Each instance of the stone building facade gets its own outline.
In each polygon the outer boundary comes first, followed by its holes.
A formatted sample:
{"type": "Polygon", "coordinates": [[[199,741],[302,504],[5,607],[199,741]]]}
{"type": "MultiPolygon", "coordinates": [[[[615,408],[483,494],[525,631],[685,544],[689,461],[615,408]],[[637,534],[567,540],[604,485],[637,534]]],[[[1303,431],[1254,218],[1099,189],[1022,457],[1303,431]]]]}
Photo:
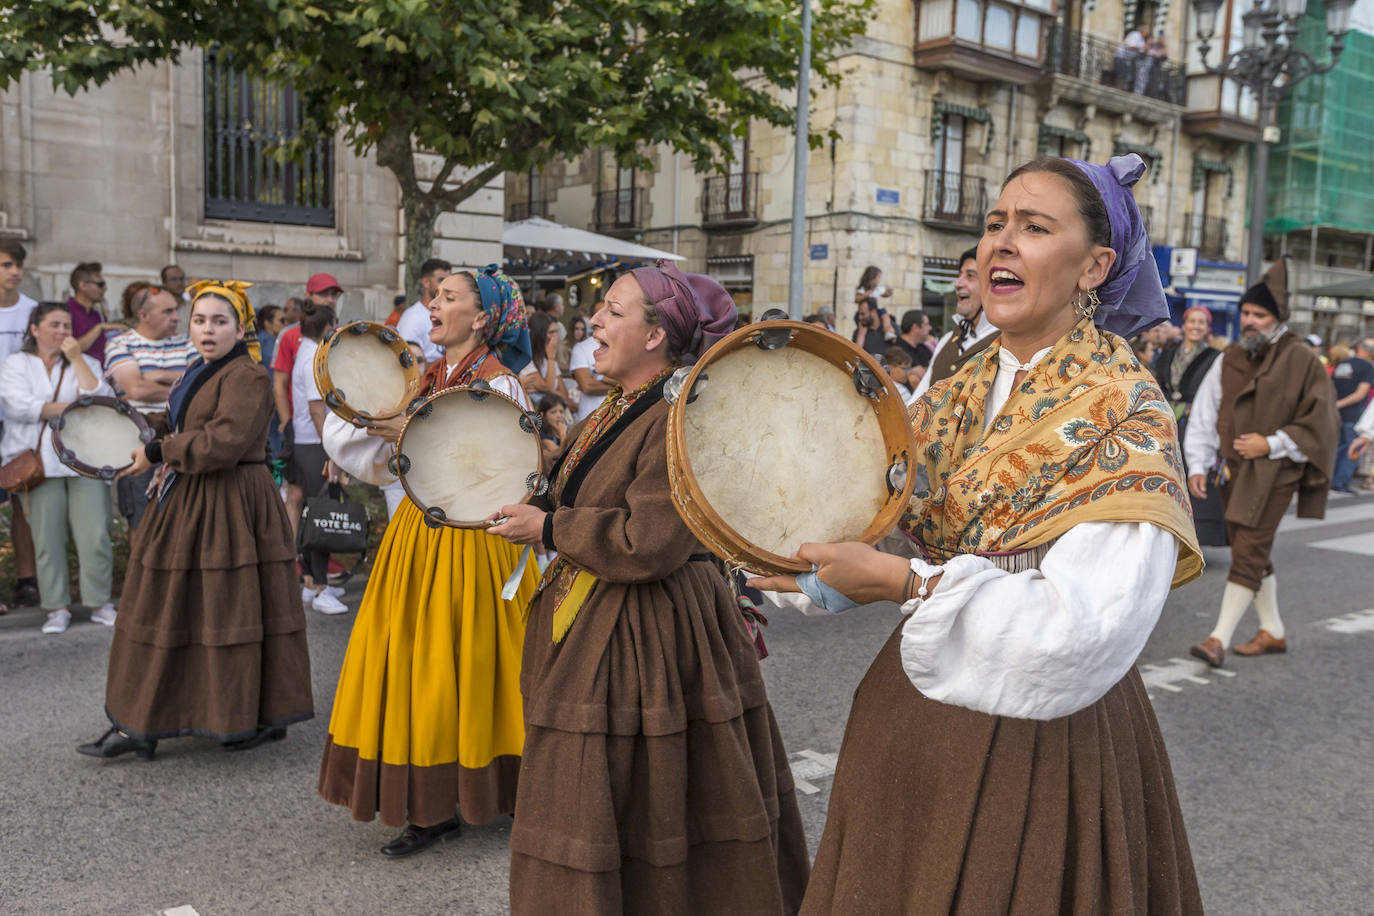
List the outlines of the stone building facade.
{"type": "MultiPolygon", "coordinates": [[[[341,140],[320,146],[302,166],[277,166],[261,137],[294,127],[294,93],[242,77],[229,62],[217,62],[197,52],[175,65],[145,66],[73,98],[54,90],[45,74],[29,74],[0,97],[0,234],[20,238],[28,250],[25,290],[38,299],[66,298],[71,267],[82,261],[101,261],[114,306],[124,285],[133,280],[156,280],[161,267],[176,262],[192,278],[231,278],[255,283],[249,295],[258,306],[301,294],[307,276],[318,271],[335,275],[347,289],[340,312],[350,318],[386,316],[402,284],[399,190],[394,177],[370,157],[356,157],[341,140]]],[[[435,254],[461,264],[478,265],[500,261],[504,186],[499,178],[454,213],[443,214],[436,229],[435,254]]],[[[437,163],[422,159],[421,166],[437,172],[437,163]]]]}
{"type": "MultiPolygon", "coordinates": [[[[1258,137],[1253,100],[1181,63],[1191,54],[1186,4],[1135,0],[1070,0],[1062,7],[1053,0],[881,0],[871,25],[837,61],[843,82],[816,92],[810,114],[813,131],[840,134],[809,154],[806,208],[805,312],[831,305],[845,328],[852,327],[854,293],[865,266],[877,265],[895,294],[883,304],[894,314],[922,306],[940,326],[947,319],[956,257],[979,240],[984,211],[996,198],[1002,178],[1017,164],[1046,153],[1103,160],[1117,152],[1138,151],[1151,166],[1136,192],[1156,245],[1196,247],[1224,286],[1234,286],[1244,248],[1249,146],[1258,137]],[[1167,58],[1161,61],[1125,47],[1122,38],[1132,28],[1163,35],[1167,58]]],[[[754,314],[787,304],[793,145],[791,133],[755,124],[737,145],[737,162],[719,175],[699,175],[667,149],[651,149],[652,173],[627,171],[599,152],[505,180],[510,218],[534,212],[566,224],[619,234],[687,256],[686,267],[718,276],[754,314]]],[[[1227,288],[1208,299],[1223,313],[1239,291],[1227,288]]],[[[1233,12],[1236,41],[1245,0],[1228,0],[1233,12]]]]}

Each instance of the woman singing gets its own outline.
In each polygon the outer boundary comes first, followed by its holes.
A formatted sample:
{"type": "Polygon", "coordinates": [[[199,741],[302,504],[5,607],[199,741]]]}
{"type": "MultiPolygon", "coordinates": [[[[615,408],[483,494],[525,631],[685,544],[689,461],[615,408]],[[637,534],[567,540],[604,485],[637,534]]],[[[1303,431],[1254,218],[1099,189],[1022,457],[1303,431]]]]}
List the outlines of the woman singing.
{"type": "Polygon", "coordinates": [[[557,553],[531,606],[521,677],[527,731],[516,817],[512,832],[511,905],[514,914],[700,914],[794,912],[806,884],[808,858],[790,771],[766,693],[755,648],[731,590],[671,503],[666,450],[668,406],[662,385],[676,366],[693,360],[734,327],[736,309],[727,292],[709,276],[687,275],[663,263],[619,277],[606,294],[606,306],[591,321],[596,371],[616,383],[603,404],[568,435],[545,504],[505,506],[492,532],[557,553]]]}
{"type": "MultiPolygon", "coordinates": [[[[802,546],[828,593],[803,575],[803,585],[831,608],[834,590],[856,602],[898,600],[909,615],[879,653],[855,694],[804,914],[1105,913],[1196,914],[1203,910],[1164,742],[1135,663],[1171,589],[1201,573],[1172,411],[1124,340],[1167,317],[1165,300],[1130,186],[1144,173],[1144,163],[1133,154],[1100,166],[1064,159],[1038,159],[1012,172],[990,214],[976,256],[984,304],[1002,338],[916,402],[913,413],[921,482],[903,525],[925,557],[908,562],[856,543],[802,546]]],[[[798,590],[792,576],[752,581],[761,588],[798,590]]]]}
{"type": "Polygon", "coordinates": [[[159,436],[133,455],[134,461],[120,476],[135,476],[157,466],[153,481],[154,497],[135,533],[109,661],[106,711],[113,725],[99,740],[77,748],[89,756],[112,757],[132,751],[142,760],[152,759],[158,739],[189,735],[213,737],[236,750],[285,737],[287,725],[313,716],[306,631],[290,530],[281,498],[265,463],[267,430],[273,410],[268,372],[258,363],[253,311],[240,284],[205,282],[194,285],[189,335],[199,355],[171,391],[167,412],[146,417],[159,436]]]}
{"type": "MultiPolygon", "coordinates": [[[[379,814],[384,824],[405,829],[380,850],[389,857],[404,857],[461,832],[459,810],[469,823],[481,824],[513,811],[524,735],[518,677],[525,628],[523,611],[538,580],[531,562],[512,601],[501,599],[502,586],[517,567],[521,550],[483,531],[427,525],[420,507],[406,497],[390,521],[360,607],[342,666],[317,788],[325,800],[348,807],[356,820],[369,821],[379,814]]],[[[446,350],[422,380],[422,394],[483,381],[529,410],[530,403],[514,374],[530,360],[530,342],[519,288],[504,274],[491,267],[481,272],[461,271],[444,279],[429,306],[432,342],[446,350]]],[[[335,462],[358,478],[383,486],[397,480],[387,468],[404,419],[380,422],[363,431],[330,414],[324,424],[324,446],[335,462]]]]}

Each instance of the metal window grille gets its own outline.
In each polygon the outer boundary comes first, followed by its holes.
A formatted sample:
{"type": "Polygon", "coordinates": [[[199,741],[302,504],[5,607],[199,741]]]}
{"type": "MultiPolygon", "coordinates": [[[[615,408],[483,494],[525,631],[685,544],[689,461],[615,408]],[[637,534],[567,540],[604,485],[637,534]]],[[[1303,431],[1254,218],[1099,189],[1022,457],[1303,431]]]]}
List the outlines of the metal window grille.
{"type": "Polygon", "coordinates": [[[334,158],[332,140],[322,139],[306,152],[301,162],[279,162],[271,148],[298,135],[305,118],[302,101],[295,91],[237,70],[228,53],[210,52],[206,58],[204,74],[205,216],[211,218],[332,227],[335,223],[333,184],[334,158]]]}

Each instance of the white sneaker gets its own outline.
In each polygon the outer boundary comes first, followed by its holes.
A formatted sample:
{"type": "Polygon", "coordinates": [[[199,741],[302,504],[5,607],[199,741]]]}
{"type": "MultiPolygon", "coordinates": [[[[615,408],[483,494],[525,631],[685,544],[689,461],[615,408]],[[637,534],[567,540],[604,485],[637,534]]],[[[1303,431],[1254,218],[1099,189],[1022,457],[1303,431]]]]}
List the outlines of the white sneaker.
{"type": "Polygon", "coordinates": [[[303,604],[308,605],[313,601],[317,593],[312,589],[308,587],[302,586],[301,597],[303,604]]]}
{"type": "Polygon", "coordinates": [[[109,627],[113,627],[116,621],[117,613],[115,606],[111,603],[107,603],[92,613],[91,618],[92,622],[99,623],[109,627]]]}
{"type": "Polygon", "coordinates": [[[70,611],[64,608],[50,612],[41,628],[41,632],[45,634],[61,634],[67,630],[71,621],[70,611]]]}
{"type": "Polygon", "coordinates": [[[345,614],[350,609],[325,589],[314,595],[311,605],[315,611],[328,615],[345,614]]]}
{"type": "Polygon", "coordinates": [[[322,590],[325,592],[336,598],[342,598],[345,593],[345,589],[343,587],[327,586],[322,590]]]}

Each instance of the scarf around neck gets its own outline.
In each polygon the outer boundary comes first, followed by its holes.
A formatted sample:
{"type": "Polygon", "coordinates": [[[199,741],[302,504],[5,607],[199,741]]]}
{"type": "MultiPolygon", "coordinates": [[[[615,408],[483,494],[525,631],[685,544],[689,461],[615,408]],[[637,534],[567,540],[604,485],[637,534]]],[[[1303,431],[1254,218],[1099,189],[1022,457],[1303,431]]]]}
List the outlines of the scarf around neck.
{"type": "Polygon", "coordinates": [[[940,563],[962,553],[990,553],[1023,550],[1046,544],[1077,524],[1096,521],[1150,522],[1174,534],[1180,548],[1173,581],[1175,588],[1201,574],[1202,568],[1174,418],[1156,382],[1140,364],[1125,341],[1083,319],[1015,386],[997,417],[983,429],[987,400],[999,367],[1000,339],[972,359],[947,381],[936,385],[913,407],[912,420],[922,474],[902,527],[940,563]]]}

